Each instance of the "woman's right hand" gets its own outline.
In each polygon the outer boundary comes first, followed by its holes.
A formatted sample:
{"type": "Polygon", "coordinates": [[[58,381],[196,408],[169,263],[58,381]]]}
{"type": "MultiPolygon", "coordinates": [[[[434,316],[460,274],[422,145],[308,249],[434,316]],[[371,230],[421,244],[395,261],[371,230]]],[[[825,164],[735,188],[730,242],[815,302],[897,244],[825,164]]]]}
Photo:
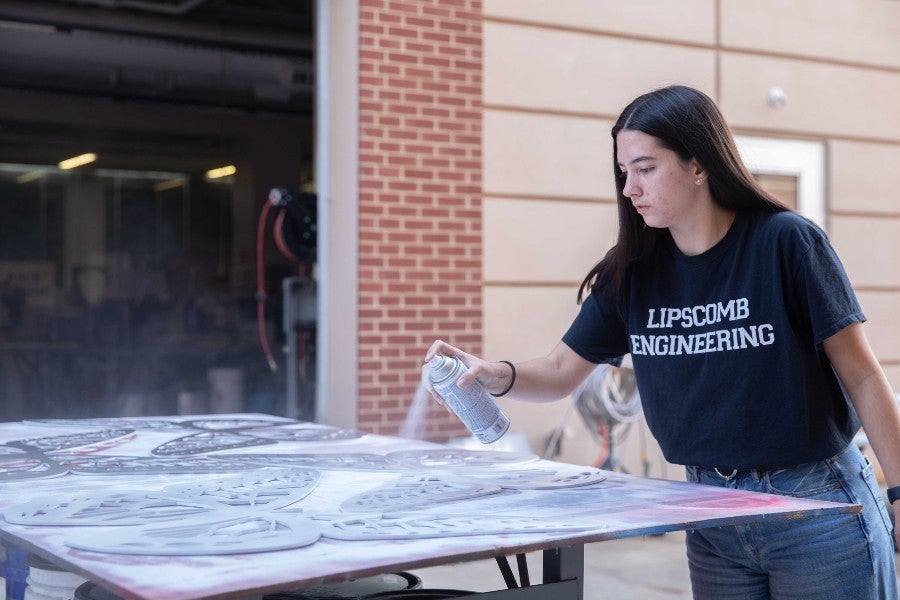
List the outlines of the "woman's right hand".
{"type": "MultiPolygon", "coordinates": [[[[465,352],[453,346],[442,340],[436,340],[430,347],[426,353],[423,366],[423,380],[427,380],[428,366],[429,361],[437,355],[458,357],[469,370],[457,380],[457,387],[464,388],[476,381],[489,392],[498,393],[507,388],[509,370],[509,366],[503,363],[492,363],[465,352]]],[[[428,388],[431,395],[439,404],[444,405],[443,401],[429,384],[428,388]]]]}

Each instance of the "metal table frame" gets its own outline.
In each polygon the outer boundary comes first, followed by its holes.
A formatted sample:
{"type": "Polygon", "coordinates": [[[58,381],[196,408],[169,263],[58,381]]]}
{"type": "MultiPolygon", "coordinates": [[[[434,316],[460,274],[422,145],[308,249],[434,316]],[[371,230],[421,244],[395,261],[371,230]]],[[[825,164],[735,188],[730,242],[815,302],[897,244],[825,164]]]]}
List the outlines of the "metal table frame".
{"type": "Polygon", "coordinates": [[[549,598],[556,600],[584,600],[584,549],[583,544],[569,547],[543,550],[543,583],[478,594],[479,598],[486,600],[545,600],[549,598]]]}

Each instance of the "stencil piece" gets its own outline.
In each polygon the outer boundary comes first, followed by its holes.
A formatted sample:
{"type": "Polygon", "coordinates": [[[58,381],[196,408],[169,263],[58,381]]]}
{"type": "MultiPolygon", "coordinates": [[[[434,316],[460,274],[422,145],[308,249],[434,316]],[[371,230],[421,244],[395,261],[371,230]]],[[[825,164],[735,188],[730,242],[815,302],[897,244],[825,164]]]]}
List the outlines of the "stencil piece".
{"type": "Polygon", "coordinates": [[[236,477],[231,477],[214,481],[199,481],[194,483],[168,486],[164,489],[164,493],[197,501],[213,502],[235,507],[263,507],[267,509],[276,509],[288,506],[301,500],[311,493],[318,483],[320,476],[317,471],[294,469],[293,470],[267,471],[236,477]]]}
{"type": "Polygon", "coordinates": [[[574,524],[570,521],[499,515],[466,516],[414,515],[384,515],[380,516],[341,519],[325,516],[315,517],[325,521],[322,531],[323,537],[351,541],[376,540],[397,540],[482,535],[552,533],[583,531],[596,528],[585,524],[574,524]]]}
{"type": "Polygon", "coordinates": [[[199,456],[177,457],[143,457],[121,456],[72,456],[68,457],[56,457],[59,462],[68,468],[71,473],[81,475],[108,475],[112,476],[127,475],[176,474],[210,474],[252,470],[260,468],[256,465],[234,461],[229,461],[223,457],[217,458],[199,456]]]}
{"type": "Polygon", "coordinates": [[[298,421],[286,421],[282,419],[264,418],[227,418],[225,417],[219,418],[212,417],[210,418],[187,420],[182,422],[183,426],[197,429],[213,431],[230,430],[239,430],[263,427],[269,427],[284,424],[288,425],[296,423],[298,421]]]}
{"type": "Polygon", "coordinates": [[[205,431],[171,440],[153,449],[151,453],[157,456],[184,456],[224,450],[276,443],[277,442],[252,437],[229,431],[205,431]]]}
{"type": "Polygon", "coordinates": [[[134,436],[134,429],[119,428],[54,436],[18,440],[7,443],[11,446],[35,448],[43,452],[55,452],[77,448],[83,448],[89,446],[94,446],[90,451],[97,451],[110,448],[134,436]]]}
{"type": "Polygon", "coordinates": [[[113,554],[170,556],[186,556],[236,554],[274,551],[307,546],[317,541],[321,535],[321,525],[307,518],[290,515],[255,515],[203,522],[191,522],[185,525],[155,526],[98,532],[77,541],[65,541],[66,545],[72,548],[89,551],[113,554]]]}
{"type": "Polygon", "coordinates": [[[479,497],[500,492],[501,488],[494,485],[472,481],[456,480],[450,481],[431,475],[407,475],[383,486],[348,498],[341,505],[341,509],[347,512],[376,513],[404,511],[437,504],[479,497]]]}
{"type": "Polygon", "coordinates": [[[22,448],[4,445],[0,447],[0,482],[52,477],[64,475],[68,472],[67,468],[34,448],[26,447],[22,448]]]}
{"type": "Polygon", "coordinates": [[[532,454],[511,452],[471,450],[447,448],[436,448],[436,449],[400,451],[391,452],[386,455],[388,459],[412,469],[429,469],[454,468],[508,466],[523,464],[536,461],[538,457],[532,454]]]}
{"type": "Polygon", "coordinates": [[[78,428],[89,427],[114,428],[120,429],[125,428],[139,430],[151,430],[168,431],[185,429],[180,422],[160,419],[150,419],[146,420],[121,418],[95,418],[93,419],[36,419],[23,421],[23,424],[45,426],[78,428]]]}
{"type": "Polygon", "coordinates": [[[231,454],[215,456],[210,458],[234,461],[268,467],[301,467],[326,470],[352,470],[361,471],[384,470],[393,471],[406,470],[402,466],[386,459],[383,455],[363,453],[343,453],[341,454],[231,454]]]}
{"type": "Polygon", "coordinates": [[[364,434],[356,430],[327,427],[293,426],[280,427],[273,427],[258,428],[246,432],[247,435],[275,441],[300,442],[318,442],[343,440],[361,438],[364,434]]]}
{"type": "Polygon", "coordinates": [[[465,473],[466,477],[495,484],[505,489],[528,489],[543,490],[569,488],[590,485],[604,481],[607,477],[600,470],[587,468],[579,469],[532,469],[517,471],[510,470],[499,472],[477,472],[465,473]]]}
{"type": "Polygon", "coordinates": [[[24,525],[53,526],[78,526],[145,525],[154,521],[179,519],[210,513],[215,509],[209,503],[180,498],[159,497],[159,493],[146,491],[92,496],[78,496],[66,498],[59,495],[37,499],[7,508],[2,515],[9,522],[24,525]]]}

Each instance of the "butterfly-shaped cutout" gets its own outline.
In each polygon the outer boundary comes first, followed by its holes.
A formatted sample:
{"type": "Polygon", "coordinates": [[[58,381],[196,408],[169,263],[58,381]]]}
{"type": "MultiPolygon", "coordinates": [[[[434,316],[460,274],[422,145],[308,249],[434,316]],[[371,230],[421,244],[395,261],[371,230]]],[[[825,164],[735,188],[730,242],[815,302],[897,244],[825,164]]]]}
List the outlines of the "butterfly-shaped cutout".
{"type": "Polygon", "coordinates": [[[257,428],[246,432],[247,435],[275,441],[296,442],[325,442],[361,438],[364,434],[357,430],[318,426],[310,426],[284,426],[257,428]]]}
{"type": "Polygon", "coordinates": [[[346,512],[372,513],[397,512],[494,494],[502,491],[499,486],[468,480],[450,480],[428,474],[423,475],[405,475],[387,484],[353,496],[342,502],[341,509],[346,512]]]}
{"type": "Polygon", "coordinates": [[[385,470],[392,471],[406,470],[403,466],[386,458],[382,455],[366,453],[347,453],[291,454],[283,453],[275,454],[262,453],[258,454],[231,454],[215,456],[211,458],[233,461],[267,467],[291,467],[330,470],[377,471],[385,470]]]}
{"type": "Polygon", "coordinates": [[[256,446],[277,443],[274,441],[253,437],[230,431],[203,431],[171,440],[153,449],[151,453],[156,456],[185,456],[232,449],[256,446]]]}
{"type": "Polygon", "coordinates": [[[410,468],[420,469],[488,468],[500,466],[507,467],[536,461],[538,457],[534,454],[483,450],[471,450],[440,447],[442,448],[416,450],[394,451],[385,455],[388,459],[410,468]]]}
{"type": "Polygon", "coordinates": [[[209,481],[200,480],[187,484],[178,484],[165,487],[162,493],[195,501],[209,502],[235,507],[275,509],[283,508],[300,501],[311,493],[318,483],[320,476],[318,471],[305,469],[286,469],[284,470],[266,470],[255,473],[209,481]]]}
{"type": "Polygon", "coordinates": [[[66,540],[66,545],[76,549],[111,554],[170,556],[220,555],[276,551],[301,547],[315,543],[321,537],[321,525],[308,518],[289,514],[280,515],[258,514],[203,521],[192,519],[180,524],[148,526],[144,527],[101,531],[77,540],[66,540]]]}
{"type": "Polygon", "coordinates": [[[464,476],[481,481],[488,482],[506,489],[514,489],[523,490],[530,489],[539,490],[562,489],[591,485],[605,481],[607,477],[601,470],[583,467],[562,467],[553,469],[532,469],[493,471],[469,471],[464,476]]]}
{"type": "Polygon", "coordinates": [[[7,481],[17,481],[31,479],[53,477],[64,475],[68,472],[67,468],[33,447],[16,447],[9,445],[0,445],[0,483],[7,481]]]}
{"type": "Polygon", "coordinates": [[[504,515],[412,515],[393,514],[344,518],[323,515],[314,517],[325,521],[322,531],[323,537],[351,541],[374,540],[394,540],[451,537],[458,536],[572,532],[596,528],[598,524],[579,523],[563,519],[536,519],[532,517],[504,515]]]}
{"type": "Polygon", "coordinates": [[[62,456],[56,455],[55,459],[72,473],[78,475],[107,475],[111,476],[126,475],[187,474],[201,474],[232,473],[236,471],[247,471],[261,468],[260,466],[245,462],[229,461],[225,457],[189,456],[158,457],[118,456],[98,455],[90,456],[74,455],[62,456]]]}
{"type": "Polygon", "coordinates": [[[49,497],[38,498],[24,503],[8,507],[3,513],[5,520],[11,523],[23,525],[52,526],[122,526],[145,525],[154,521],[171,521],[213,512],[216,508],[207,502],[175,497],[160,497],[159,492],[145,491],[106,494],[66,496],[59,494],[49,497]]]}
{"type": "Polygon", "coordinates": [[[133,438],[135,433],[135,429],[123,428],[117,429],[108,429],[53,436],[25,439],[8,442],[9,446],[33,448],[46,453],[59,452],[78,448],[82,451],[94,452],[111,448],[133,438]]]}

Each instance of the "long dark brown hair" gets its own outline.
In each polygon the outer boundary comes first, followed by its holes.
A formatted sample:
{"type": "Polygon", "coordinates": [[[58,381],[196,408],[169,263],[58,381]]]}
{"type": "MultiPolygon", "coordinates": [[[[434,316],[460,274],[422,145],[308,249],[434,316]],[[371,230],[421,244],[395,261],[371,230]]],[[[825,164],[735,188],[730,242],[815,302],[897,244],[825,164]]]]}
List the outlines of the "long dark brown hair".
{"type": "Polygon", "coordinates": [[[667,230],[645,227],[643,219],[635,210],[630,199],[624,195],[625,177],[617,165],[617,134],[623,129],[640,131],[657,139],[662,146],[674,152],[683,163],[695,159],[706,170],[712,199],[720,206],[735,212],[780,212],[788,209],[760,187],[740,158],[734,139],[715,103],[704,93],[686,86],[669,86],[637,97],[624,109],[611,131],[613,143],[613,167],[616,185],[618,212],[618,235],[616,243],[585,277],[578,291],[578,303],[582,301],[587,290],[596,291],[601,288],[618,298],[628,269],[632,264],[651,255],[662,235],[668,235],[667,230]]]}

